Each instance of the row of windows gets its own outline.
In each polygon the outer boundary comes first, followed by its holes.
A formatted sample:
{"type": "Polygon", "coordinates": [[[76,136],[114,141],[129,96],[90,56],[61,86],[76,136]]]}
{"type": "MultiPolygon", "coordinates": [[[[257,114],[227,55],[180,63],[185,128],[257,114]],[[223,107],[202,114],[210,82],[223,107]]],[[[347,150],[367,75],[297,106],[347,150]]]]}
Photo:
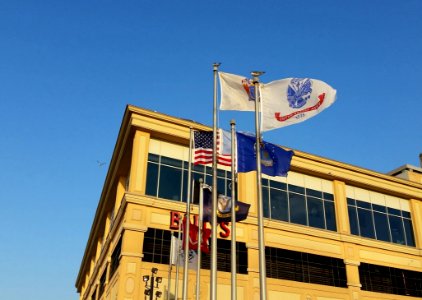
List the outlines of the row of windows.
{"type": "MultiPolygon", "coordinates": [[[[333,194],[308,188],[267,179],[262,179],[262,186],[264,217],[268,218],[328,230],[337,231],[334,200],[333,194]]],[[[399,210],[349,198],[347,198],[350,225],[352,234],[368,238],[410,246],[415,246],[412,224],[409,212],[399,210]]],[[[187,189],[188,162],[153,154],[149,154],[148,159],[146,190],[146,194],[157,197],[177,201],[186,201],[187,189]]],[[[231,171],[218,170],[217,181],[218,192],[230,196],[231,180],[231,171]]],[[[212,168],[208,166],[198,165],[192,167],[192,178],[197,181],[201,177],[206,184],[212,185],[212,168]]]]}
{"type": "MultiPolygon", "coordinates": [[[[143,249],[143,261],[164,264],[169,264],[170,260],[171,231],[151,228],[148,228],[144,236],[143,249]]],[[[229,240],[217,239],[217,246],[218,250],[217,257],[217,271],[231,272],[231,241],[229,240]]],[[[242,274],[247,274],[247,268],[248,254],[245,243],[241,242],[236,242],[237,264],[237,273],[242,274]]],[[[210,270],[210,254],[202,253],[201,256],[201,268],[210,270]]],[[[210,241],[210,247],[212,246],[210,241]]]]}
{"type": "MultiPolygon", "coordinates": [[[[345,265],[341,259],[266,246],[265,250],[267,277],[301,282],[347,288],[347,281],[345,265]]],[[[411,296],[422,297],[422,273],[418,272],[369,264],[362,263],[359,267],[359,275],[363,290],[377,292],[411,296]]],[[[144,254],[143,261],[162,264],[169,264],[171,237],[173,233],[171,231],[152,228],[148,228],[144,235],[143,250],[144,254]]],[[[230,272],[231,266],[231,244],[230,240],[217,239],[218,252],[217,259],[217,271],[230,272]]],[[[236,242],[237,264],[237,273],[242,274],[247,274],[248,252],[245,243],[236,242]]],[[[201,263],[202,269],[210,269],[210,255],[203,253],[201,263]]],[[[103,293],[100,288],[100,295],[103,293]]]]}
{"type": "Polygon", "coordinates": [[[411,246],[415,246],[412,224],[409,212],[404,211],[372,203],[356,200],[351,198],[347,198],[349,216],[351,231],[352,234],[384,241],[411,246]]]}
{"type": "Polygon", "coordinates": [[[336,231],[336,224],[334,204],[334,198],[332,194],[285,183],[275,181],[266,179],[262,179],[262,184],[264,216],[275,220],[279,220],[319,228],[336,231]]]}
{"type": "Polygon", "coordinates": [[[362,263],[359,267],[359,274],[363,290],[393,294],[418,297],[422,297],[422,274],[418,272],[394,268],[362,263]]]}
{"type": "MultiPolygon", "coordinates": [[[[167,157],[153,154],[149,154],[148,159],[146,190],[146,194],[157,197],[177,201],[182,201],[186,202],[187,195],[188,163],[183,161],[167,157]]],[[[202,178],[207,185],[212,185],[212,167],[201,165],[192,165],[192,179],[196,181],[202,178]]],[[[217,184],[218,192],[225,195],[230,195],[231,177],[231,172],[219,169],[217,172],[217,184]]]]}

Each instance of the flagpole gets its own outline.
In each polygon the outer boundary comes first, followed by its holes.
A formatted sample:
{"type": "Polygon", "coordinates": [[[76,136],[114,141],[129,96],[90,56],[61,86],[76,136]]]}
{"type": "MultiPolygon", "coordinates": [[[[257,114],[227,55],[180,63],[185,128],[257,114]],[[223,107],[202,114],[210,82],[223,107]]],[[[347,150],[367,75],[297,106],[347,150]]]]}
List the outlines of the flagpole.
{"type": "Polygon", "coordinates": [[[231,120],[230,125],[231,123],[231,170],[232,174],[231,181],[231,229],[232,233],[231,244],[231,300],[237,300],[237,282],[236,267],[237,263],[236,244],[236,184],[235,177],[236,179],[235,170],[235,142],[236,130],[235,126],[236,126],[235,120],[231,120]]]}
{"type": "Polygon", "coordinates": [[[200,183],[199,188],[200,188],[199,193],[199,205],[198,236],[198,257],[196,285],[196,300],[200,300],[200,279],[201,259],[201,255],[202,257],[201,250],[202,241],[203,213],[203,180],[201,177],[199,180],[200,183]]]}
{"type": "Polygon", "coordinates": [[[188,265],[189,244],[190,222],[190,213],[191,191],[191,173],[192,155],[192,151],[193,131],[190,127],[189,150],[188,176],[187,182],[188,182],[187,190],[186,209],[185,223],[184,234],[184,272],[182,296],[182,299],[185,300],[187,299],[187,294],[188,272],[189,274],[188,265]]]}
{"type": "Polygon", "coordinates": [[[180,251],[180,241],[182,221],[180,222],[179,220],[178,229],[177,247],[176,249],[177,253],[176,262],[176,268],[175,287],[175,299],[178,299],[179,278],[179,269],[180,251]]]}
{"type": "Polygon", "coordinates": [[[170,299],[171,279],[172,265],[173,263],[172,259],[173,259],[174,246],[175,246],[173,242],[173,233],[171,233],[171,237],[170,254],[169,264],[168,275],[168,284],[167,295],[167,299],[170,299]]]}
{"type": "Polygon", "coordinates": [[[211,220],[212,232],[211,263],[210,277],[210,300],[216,300],[217,284],[217,74],[220,63],[213,63],[214,85],[213,113],[213,163],[212,167],[213,171],[212,192],[212,216],[211,220]]]}
{"type": "Polygon", "coordinates": [[[256,174],[257,182],[257,193],[258,218],[258,236],[259,258],[259,270],[260,292],[260,300],[266,300],[266,290],[267,292],[266,280],[265,250],[264,236],[263,219],[262,187],[261,176],[261,152],[260,154],[261,137],[259,117],[260,106],[259,77],[261,75],[265,72],[256,71],[252,71],[251,74],[253,78],[253,82],[255,90],[255,116],[256,138],[256,160],[257,170],[256,174]]]}

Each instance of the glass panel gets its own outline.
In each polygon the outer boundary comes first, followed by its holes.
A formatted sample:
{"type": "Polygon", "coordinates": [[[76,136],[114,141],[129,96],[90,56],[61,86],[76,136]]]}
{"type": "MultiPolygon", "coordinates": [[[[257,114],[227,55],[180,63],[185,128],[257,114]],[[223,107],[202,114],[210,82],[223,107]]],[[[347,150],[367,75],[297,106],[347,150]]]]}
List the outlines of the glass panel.
{"type": "Polygon", "coordinates": [[[217,169],[217,176],[220,177],[225,178],[226,176],[226,172],[225,170],[217,169]]]}
{"type": "Polygon", "coordinates": [[[226,195],[226,191],[225,189],[226,183],[224,179],[218,177],[217,180],[217,189],[218,193],[226,195]]]}
{"type": "Polygon", "coordinates": [[[404,211],[402,211],[402,216],[405,218],[409,218],[410,220],[411,217],[410,212],[404,211]]]}
{"type": "Polygon", "coordinates": [[[153,163],[148,163],[147,168],[146,190],[146,195],[157,196],[157,192],[158,174],[158,165],[153,163]]]}
{"type": "Polygon", "coordinates": [[[290,185],[288,186],[289,192],[293,192],[303,194],[305,194],[305,189],[302,187],[294,185],[290,185]]]}
{"type": "Polygon", "coordinates": [[[393,215],[400,216],[401,216],[401,212],[400,210],[389,207],[386,209],[388,209],[388,213],[393,215]]]}
{"type": "Polygon", "coordinates": [[[161,166],[160,172],[160,176],[159,189],[158,197],[173,200],[180,200],[181,188],[181,180],[182,178],[180,169],[165,166],[161,166]]]}
{"type": "MultiPolygon", "coordinates": [[[[374,231],[372,216],[371,211],[359,208],[358,210],[358,214],[360,230],[360,235],[364,237],[373,238],[375,238],[374,231]]],[[[360,202],[362,201],[357,201],[360,202]]]]}
{"type": "Polygon", "coordinates": [[[362,201],[356,200],[357,206],[361,208],[371,209],[371,203],[362,201]]]}
{"type": "Polygon", "coordinates": [[[401,244],[405,244],[404,230],[402,220],[400,217],[398,217],[390,215],[389,218],[391,232],[392,238],[392,242],[395,243],[401,244]]]}
{"type": "Polygon", "coordinates": [[[334,201],[334,197],[333,194],[329,193],[325,193],[324,191],[323,196],[323,198],[326,200],[334,201]]]}
{"type": "Polygon", "coordinates": [[[317,198],[307,197],[307,202],[309,226],[326,229],[325,228],[323,200],[317,198]]]}
{"type": "MultiPolygon", "coordinates": [[[[262,189],[263,207],[263,213],[264,217],[269,218],[270,218],[269,203],[269,194],[268,189],[267,187],[263,187],[262,189]]],[[[242,201],[241,199],[238,200],[242,201]]]]}
{"type": "Polygon", "coordinates": [[[265,178],[262,178],[261,181],[262,185],[265,186],[269,186],[269,180],[265,178]]]}
{"type": "Polygon", "coordinates": [[[376,211],[385,213],[387,212],[387,208],[384,206],[379,205],[375,204],[372,204],[373,210],[376,211]]]}
{"type": "Polygon", "coordinates": [[[326,201],[324,201],[325,210],[326,224],[326,229],[334,231],[336,231],[336,224],[335,209],[334,202],[326,201]]]}
{"type": "Polygon", "coordinates": [[[315,190],[311,189],[306,188],[308,189],[306,189],[306,194],[307,196],[311,196],[319,198],[322,198],[322,192],[320,191],[315,190]]]}
{"type": "Polygon", "coordinates": [[[203,165],[193,165],[192,170],[196,172],[204,173],[205,166],[203,165]]]}
{"type": "Polygon", "coordinates": [[[281,189],[283,190],[287,190],[287,184],[280,182],[274,181],[270,181],[270,186],[273,188],[281,189]]]}
{"type": "Polygon", "coordinates": [[[273,189],[270,189],[271,213],[271,218],[277,220],[288,221],[288,207],[287,192],[273,189]]]}
{"type": "Polygon", "coordinates": [[[148,160],[153,162],[157,162],[158,164],[159,160],[159,156],[155,154],[151,154],[151,152],[148,156],[148,160]]]}
{"type": "Polygon", "coordinates": [[[349,220],[350,225],[351,233],[355,235],[359,235],[358,220],[357,215],[356,208],[351,206],[348,206],[348,210],[349,220]]]}
{"type": "Polygon", "coordinates": [[[290,217],[290,221],[293,223],[307,225],[306,214],[306,208],[305,197],[302,195],[293,193],[289,193],[289,197],[290,217]]]}
{"type": "Polygon", "coordinates": [[[356,201],[355,200],[351,198],[347,198],[347,204],[350,205],[356,206],[356,201]]]}
{"type": "Polygon", "coordinates": [[[411,220],[405,219],[403,219],[403,222],[405,230],[407,245],[410,246],[415,246],[414,236],[413,231],[412,224],[411,220]]]}
{"type": "Polygon", "coordinates": [[[374,212],[374,218],[376,234],[376,238],[379,240],[390,242],[391,241],[390,237],[389,226],[387,218],[387,215],[382,213],[376,212],[374,212]]]}
{"type": "Polygon", "coordinates": [[[161,158],[161,164],[169,165],[172,166],[180,168],[182,168],[182,161],[180,160],[175,159],[163,156],[161,158]]]}

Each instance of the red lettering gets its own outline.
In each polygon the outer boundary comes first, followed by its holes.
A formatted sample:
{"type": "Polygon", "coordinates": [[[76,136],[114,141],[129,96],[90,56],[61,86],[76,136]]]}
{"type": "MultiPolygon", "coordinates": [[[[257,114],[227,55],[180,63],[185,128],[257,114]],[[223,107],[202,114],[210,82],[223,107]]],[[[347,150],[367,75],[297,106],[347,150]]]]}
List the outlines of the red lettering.
{"type": "Polygon", "coordinates": [[[226,222],[221,222],[220,224],[220,228],[224,231],[222,232],[220,232],[220,237],[225,238],[229,237],[230,233],[230,228],[229,230],[228,226],[226,222]]]}
{"type": "Polygon", "coordinates": [[[179,229],[180,220],[181,216],[180,217],[180,212],[172,211],[170,213],[170,229],[177,230],[179,229]]]}

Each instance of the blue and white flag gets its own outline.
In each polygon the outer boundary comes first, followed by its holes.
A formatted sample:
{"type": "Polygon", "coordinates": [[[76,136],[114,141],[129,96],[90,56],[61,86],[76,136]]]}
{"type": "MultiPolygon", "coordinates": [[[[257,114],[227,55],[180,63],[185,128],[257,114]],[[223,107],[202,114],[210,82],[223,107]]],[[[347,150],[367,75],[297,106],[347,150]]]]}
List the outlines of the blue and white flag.
{"type": "Polygon", "coordinates": [[[321,112],[335,102],[336,98],[336,90],[324,82],[318,80],[306,78],[286,78],[288,79],[277,80],[261,86],[260,90],[262,110],[261,125],[261,130],[266,131],[298,123],[306,120],[321,112]]]}
{"type": "Polygon", "coordinates": [[[220,110],[227,110],[250,111],[255,111],[255,88],[251,80],[243,76],[227,73],[219,72],[221,99],[220,106],[220,110]]]}
{"type": "MultiPolygon", "coordinates": [[[[276,145],[262,141],[260,146],[261,160],[261,169],[262,173],[271,176],[287,176],[288,171],[290,170],[291,160],[294,152],[290,150],[285,150],[276,145]]],[[[237,171],[240,173],[253,171],[257,170],[256,159],[256,136],[244,134],[237,132],[237,171]]]]}

